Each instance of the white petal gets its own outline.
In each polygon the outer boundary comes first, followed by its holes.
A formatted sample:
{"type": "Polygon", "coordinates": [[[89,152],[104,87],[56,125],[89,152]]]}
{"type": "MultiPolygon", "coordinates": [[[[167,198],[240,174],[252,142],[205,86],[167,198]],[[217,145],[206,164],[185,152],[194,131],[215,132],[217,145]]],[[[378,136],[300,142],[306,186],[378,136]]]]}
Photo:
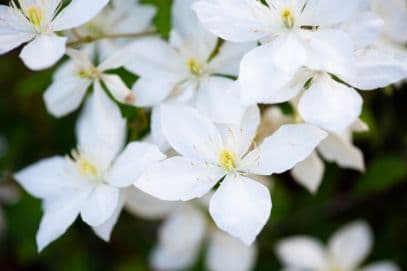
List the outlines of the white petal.
{"type": "Polygon", "coordinates": [[[329,29],[323,29],[315,32],[306,32],[307,39],[310,39],[307,43],[307,61],[306,66],[313,70],[325,71],[336,74],[354,74],[354,47],[351,39],[344,31],[329,29]]]}
{"type": "Polygon", "coordinates": [[[308,90],[303,95],[298,105],[299,113],[306,122],[311,123],[334,133],[341,133],[356,121],[361,113],[362,109],[362,98],[355,90],[335,81],[328,76],[325,75],[313,80],[312,84],[308,90]]]}
{"type": "Polygon", "coordinates": [[[110,184],[119,187],[125,187],[129,186],[134,183],[147,168],[154,163],[164,159],[166,156],[160,152],[158,148],[154,145],[146,143],[133,142],[128,145],[124,150],[117,158],[107,176],[106,179],[110,184]]]}
{"type": "Polygon", "coordinates": [[[86,194],[81,194],[77,193],[79,194],[73,195],[61,194],[57,201],[47,204],[36,238],[38,250],[41,251],[52,242],[58,238],[65,233],[67,229],[71,226],[78,216],[86,194]]]}
{"type": "MultiPolygon", "coordinates": [[[[261,102],[272,96],[277,95],[281,92],[283,87],[292,80],[294,76],[294,72],[286,72],[278,68],[275,64],[273,57],[275,53],[275,47],[274,43],[271,43],[255,48],[245,55],[241,62],[240,66],[239,83],[241,87],[241,96],[242,102],[246,105],[250,105],[261,102]]],[[[291,98],[293,97],[287,97],[287,100],[291,98]]]]}
{"type": "Polygon", "coordinates": [[[211,76],[203,81],[200,85],[196,105],[198,110],[214,122],[219,123],[239,123],[246,109],[242,104],[239,95],[240,88],[237,83],[227,78],[216,76],[211,76]]]}
{"type": "Polygon", "coordinates": [[[147,107],[160,105],[162,103],[167,99],[176,88],[179,81],[179,77],[173,74],[168,73],[160,74],[158,72],[153,76],[144,76],[138,79],[134,85],[132,89],[136,99],[135,105],[142,107],[147,107]],[[156,79],[159,78],[159,80],[156,79]]]}
{"type": "MultiPolygon", "coordinates": [[[[149,76],[155,78],[156,73],[163,74],[167,73],[172,74],[176,74],[179,69],[179,66],[185,63],[180,63],[180,57],[177,52],[164,41],[155,37],[147,38],[140,39],[130,44],[127,48],[129,63],[126,63],[125,67],[130,71],[141,76],[149,76]]],[[[183,65],[186,69],[187,65],[183,65]]]]}
{"type": "Polygon", "coordinates": [[[156,106],[158,107],[153,107],[151,114],[151,129],[152,143],[158,146],[163,153],[166,153],[172,149],[167,140],[163,132],[161,122],[161,107],[156,106]]]}
{"type": "Polygon", "coordinates": [[[228,175],[217,190],[211,200],[210,205],[210,213],[218,227],[233,236],[240,239],[247,245],[252,244],[267,222],[270,215],[272,205],[269,191],[265,186],[248,178],[238,175],[228,175]]]}
{"type": "Polygon", "coordinates": [[[241,241],[230,236],[220,231],[216,230],[212,234],[208,250],[208,254],[206,258],[206,265],[209,270],[214,271],[226,271],[230,270],[237,271],[248,271],[253,269],[255,264],[256,258],[257,250],[255,245],[249,246],[244,245],[241,241]]]}
{"type": "Polygon", "coordinates": [[[86,200],[83,205],[81,209],[81,214],[82,220],[91,226],[99,226],[105,223],[114,213],[119,203],[119,189],[114,187],[102,184],[98,184],[86,200]]]}
{"type": "Polygon", "coordinates": [[[401,270],[395,263],[391,262],[383,261],[384,262],[380,262],[374,263],[360,269],[362,271],[401,271],[401,270]]]}
{"type": "Polygon", "coordinates": [[[245,42],[258,40],[270,33],[262,31],[260,30],[264,29],[264,23],[256,17],[257,13],[268,9],[255,1],[237,0],[207,0],[205,1],[198,1],[191,6],[197,14],[200,20],[206,28],[216,35],[226,40],[236,42],[245,42]]]}
{"type": "Polygon", "coordinates": [[[281,261],[288,267],[292,267],[295,271],[297,268],[301,270],[324,270],[327,266],[327,256],[322,245],[319,241],[306,237],[292,237],[279,242],[277,246],[276,252],[281,261]]]}
{"type": "Polygon", "coordinates": [[[293,74],[301,67],[306,63],[307,58],[307,54],[306,47],[304,47],[304,42],[298,38],[298,34],[290,33],[277,38],[271,42],[272,44],[273,51],[270,52],[275,66],[287,73],[293,74]]]}
{"type": "Polygon", "coordinates": [[[335,233],[331,238],[329,242],[329,250],[331,254],[334,258],[335,262],[341,265],[344,270],[351,270],[357,268],[360,264],[368,255],[372,247],[372,242],[373,238],[372,233],[369,227],[366,223],[358,221],[347,225],[335,233]]]}
{"type": "Polygon", "coordinates": [[[120,191],[119,202],[111,217],[104,223],[98,226],[93,227],[94,232],[102,239],[107,242],[109,242],[113,229],[117,222],[119,218],[125,202],[126,196],[124,191],[120,191]]]}
{"type": "Polygon", "coordinates": [[[239,66],[242,59],[245,54],[249,52],[249,50],[254,49],[256,45],[254,42],[244,43],[238,43],[224,42],[220,48],[218,54],[211,60],[209,64],[209,69],[214,72],[212,73],[228,75],[237,76],[239,72],[239,66]]]}
{"type": "Polygon", "coordinates": [[[172,105],[166,104],[161,107],[161,123],[163,132],[171,146],[179,153],[191,159],[201,161],[209,161],[217,164],[217,151],[222,148],[222,140],[215,126],[209,119],[202,115],[192,108],[178,105],[172,105]]]}
{"type": "Polygon", "coordinates": [[[109,1],[107,0],[94,0],[90,1],[84,0],[72,0],[57,16],[52,23],[52,27],[54,31],[59,31],[74,28],[79,26],[91,20],[95,16],[106,6],[109,1]]]}
{"type": "Polygon", "coordinates": [[[44,34],[37,37],[32,41],[25,46],[21,52],[20,56],[23,61],[27,67],[33,70],[39,70],[48,68],[52,66],[63,57],[66,49],[66,44],[67,38],[63,37],[53,36],[44,34]]]}
{"type": "Polygon", "coordinates": [[[295,180],[306,188],[312,193],[316,193],[322,181],[324,172],[325,166],[319,157],[316,152],[313,152],[307,159],[299,163],[295,166],[291,172],[295,180]]]}
{"type": "Polygon", "coordinates": [[[135,103],[135,97],[131,90],[130,90],[118,75],[109,75],[103,74],[105,75],[102,75],[101,79],[106,86],[109,91],[116,100],[122,103],[131,105],[135,103]]]}
{"type": "Polygon", "coordinates": [[[331,134],[320,144],[318,149],[324,158],[328,161],[337,163],[340,166],[344,168],[348,168],[357,170],[361,171],[365,170],[364,159],[362,151],[352,144],[352,142],[346,138],[337,135],[331,134]]]}
{"type": "Polygon", "coordinates": [[[182,203],[176,202],[162,201],[145,193],[134,187],[126,188],[126,203],[125,207],[129,212],[138,217],[141,217],[149,219],[160,219],[164,218],[177,209],[182,203]]]}
{"type": "Polygon", "coordinates": [[[150,259],[150,265],[153,270],[161,270],[172,271],[183,270],[187,269],[193,265],[196,260],[198,256],[199,251],[193,250],[187,250],[180,253],[174,253],[171,251],[169,251],[161,246],[158,246],[153,249],[150,259]]]}
{"type": "Polygon", "coordinates": [[[173,157],[153,165],[136,181],[135,186],[141,190],[153,196],[163,200],[176,201],[187,201],[195,198],[199,198],[206,194],[223,176],[225,174],[220,168],[211,166],[200,162],[196,162],[186,158],[180,157],[173,157]]]}
{"type": "Polygon", "coordinates": [[[18,172],[15,176],[18,183],[30,194],[38,198],[45,198],[52,197],[64,191],[71,190],[76,187],[76,183],[83,180],[75,180],[76,176],[72,168],[70,168],[67,161],[62,157],[54,157],[52,158],[44,159],[18,172]]]}
{"type": "Polygon", "coordinates": [[[78,109],[83,100],[87,90],[91,83],[91,81],[89,80],[71,76],[66,78],[56,79],[52,84],[46,91],[43,96],[48,112],[54,116],[59,118],[64,116],[78,109]]]}
{"type": "Polygon", "coordinates": [[[265,139],[262,144],[247,155],[243,160],[239,166],[241,170],[260,175],[267,175],[284,172],[294,167],[295,165],[304,160],[309,156],[322,140],[326,138],[327,133],[314,126],[306,124],[296,124],[292,125],[284,125],[275,133],[271,136],[265,139]]]}
{"type": "Polygon", "coordinates": [[[249,149],[252,145],[255,137],[257,133],[258,127],[260,123],[260,111],[258,106],[252,106],[247,109],[238,125],[228,124],[230,125],[218,125],[219,130],[221,133],[226,150],[227,149],[234,152],[238,157],[242,157],[249,149]]]}
{"type": "Polygon", "coordinates": [[[77,136],[80,150],[94,162],[99,170],[106,170],[111,164],[113,160],[123,147],[125,142],[126,132],[126,124],[125,119],[122,118],[119,108],[113,103],[100,86],[99,82],[94,82],[94,92],[86,105],[77,125],[77,136]]]}
{"type": "Polygon", "coordinates": [[[366,90],[371,90],[388,86],[388,85],[399,82],[403,79],[407,78],[407,53],[400,53],[395,50],[384,50],[371,48],[371,49],[359,50],[356,54],[356,71],[353,75],[345,76],[341,76],[341,79],[353,86],[359,89],[366,90]]]}
{"type": "Polygon", "coordinates": [[[357,9],[360,1],[348,0],[341,1],[341,6],[334,2],[330,0],[308,0],[305,8],[302,14],[302,19],[306,25],[327,26],[332,26],[337,24],[343,22],[351,17],[357,9]]]}

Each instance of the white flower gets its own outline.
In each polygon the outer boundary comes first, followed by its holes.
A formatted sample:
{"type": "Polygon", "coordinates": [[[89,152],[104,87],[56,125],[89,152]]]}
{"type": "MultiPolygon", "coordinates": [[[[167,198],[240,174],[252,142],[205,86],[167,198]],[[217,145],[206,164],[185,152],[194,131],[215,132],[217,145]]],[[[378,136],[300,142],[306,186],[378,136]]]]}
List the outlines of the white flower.
{"type": "MultiPolygon", "coordinates": [[[[76,30],[80,36],[105,36],[121,34],[122,35],[140,33],[148,29],[151,24],[152,20],[156,13],[156,7],[149,5],[140,4],[138,0],[131,1],[127,0],[113,0],[110,5],[106,6],[104,10],[88,23],[77,29],[76,30]]],[[[103,59],[113,54],[118,48],[122,47],[131,41],[131,39],[122,38],[120,39],[103,39],[96,42],[90,46],[97,46],[99,55],[103,59]]]]}
{"type": "Polygon", "coordinates": [[[101,238],[108,240],[112,229],[118,217],[125,199],[124,188],[131,185],[148,165],[164,158],[155,146],[144,143],[133,142],[123,149],[125,143],[126,133],[125,121],[121,116],[119,109],[115,106],[101,88],[96,81],[93,95],[90,99],[78,124],[77,135],[79,144],[77,150],[73,151],[71,156],[61,157],[55,157],[43,160],[23,170],[16,174],[16,180],[31,194],[43,200],[44,214],[37,236],[37,242],[39,251],[64,233],[80,214],[83,221],[90,225],[101,238]]]}
{"type": "Polygon", "coordinates": [[[240,67],[239,81],[242,89],[242,99],[245,104],[251,104],[260,102],[264,96],[272,96],[292,79],[295,72],[301,67],[305,66],[311,69],[326,71],[337,74],[352,74],[354,62],[352,39],[343,31],[336,26],[349,18],[358,6],[358,1],[351,0],[341,1],[340,5],[330,0],[267,0],[263,2],[254,0],[200,0],[193,7],[204,26],[217,35],[229,41],[240,42],[260,40],[262,45],[251,51],[243,58],[240,67]]]}
{"type": "MultiPolygon", "coordinates": [[[[146,107],[155,107],[163,103],[175,102],[192,105],[218,123],[238,123],[245,110],[241,103],[233,81],[223,75],[237,76],[240,59],[245,52],[254,46],[254,43],[246,44],[234,44],[226,42],[219,45],[217,37],[205,30],[198,21],[190,6],[193,0],[176,0],[173,5],[172,19],[173,27],[169,43],[157,38],[146,38],[133,43],[130,56],[131,62],[127,64],[126,68],[141,76],[133,88],[136,98],[136,105],[146,107]]],[[[152,124],[153,128],[160,125],[152,124]]]]}
{"type": "Polygon", "coordinates": [[[143,217],[149,219],[163,219],[164,221],[159,230],[158,243],[152,251],[150,259],[150,264],[153,270],[171,271],[172,270],[185,270],[191,267],[197,260],[202,247],[204,246],[207,251],[205,261],[207,269],[213,271],[226,271],[230,270],[239,271],[249,271],[254,267],[257,251],[257,245],[247,246],[238,240],[218,230],[206,217],[206,212],[202,208],[207,208],[211,195],[209,194],[201,200],[194,201],[186,203],[182,202],[170,202],[157,199],[135,188],[129,188],[126,204],[127,210],[139,217],[143,217]]]}
{"type": "MultiPolygon", "coordinates": [[[[344,133],[340,134],[329,133],[328,137],[320,143],[316,150],[306,159],[295,166],[291,172],[295,180],[306,188],[312,193],[316,193],[322,181],[325,169],[325,166],[321,158],[327,161],[336,163],[339,167],[363,171],[365,167],[364,164],[363,153],[352,143],[352,132],[362,132],[368,129],[366,125],[362,121],[358,120],[351,128],[347,129],[344,133]]],[[[260,126],[260,130],[262,134],[260,139],[265,137],[277,130],[282,125],[296,122],[294,117],[283,114],[281,110],[277,107],[269,107],[263,114],[262,123],[260,126]]]]}
{"type": "Polygon", "coordinates": [[[12,0],[10,6],[0,5],[0,55],[8,52],[24,43],[29,42],[23,49],[20,55],[26,66],[34,70],[38,70],[47,68],[53,65],[64,55],[67,38],[58,36],[55,32],[74,28],[87,22],[95,16],[108,2],[108,0],[74,0],[68,5],[62,9],[63,0],[12,0]]]}
{"type": "Polygon", "coordinates": [[[329,241],[327,247],[324,247],[319,241],[309,237],[303,236],[289,238],[280,242],[277,247],[277,253],[279,257],[284,264],[287,270],[298,271],[351,271],[355,270],[366,271],[399,271],[400,269],[394,264],[390,262],[381,262],[364,267],[359,266],[368,255],[372,247],[373,236],[369,227],[365,222],[354,222],[342,228],[333,235],[329,241]]]}
{"type": "Polygon", "coordinates": [[[272,136],[268,138],[257,148],[249,152],[250,147],[255,136],[260,117],[257,106],[250,108],[244,116],[241,125],[222,125],[218,128],[207,118],[191,108],[173,105],[164,105],[161,110],[162,126],[164,134],[170,144],[181,156],[170,158],[150,168],[135,184],[141,190],[163,200],[175,201],[179,200],[186,201],[204,196],[222,179],[222,183],[213,196],[210,203],[210,213],[219,228],[240,239],[247,244],[251,244],[267,222],[271,209],[271,201],[268,189],[263,185],[247,177],[248,174],[267,175],[287,171],[306,158],[313,150],[326,136],[326,132],[306,124],[284,126],[272,136]]]}
{"type": "Polygon", "coordinates": [[[92,53],[70,49],[67,52],[71,59],[65,63],[58,69],[54,75],[54,80],[52,84],[46,91],[43,96],[48,112],[57,117],[62,117],[72,112],[78,108],[82,102],[89,87],[95,84],[102,82],[108,89],[115,99],[120,102],[130,104],[134,103],[134,96],[129,88],[125,84],[118,75],[105,73],[105,71],[120,67],[126,57],[126,52],[120,50],[105,60],[96,67],[92,62],[88,55],[92,53]]]}

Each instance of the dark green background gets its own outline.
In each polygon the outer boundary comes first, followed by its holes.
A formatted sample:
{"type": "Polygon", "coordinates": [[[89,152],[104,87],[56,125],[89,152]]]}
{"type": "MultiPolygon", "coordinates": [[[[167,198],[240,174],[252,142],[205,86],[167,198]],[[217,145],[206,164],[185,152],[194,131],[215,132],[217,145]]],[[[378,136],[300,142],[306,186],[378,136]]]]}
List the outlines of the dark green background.
{"type": "MultiPolygon", "coordinates": [[[[273,209],[271,219],[258,240],[260,251],[256,270],[278,270],[279,264],[272,251],[277,240],[293,234],[307,234],[326,240],[339,226],[357,219],[366,219],[375,232],[375,246],[367,262],[387,259],[397,261],[403,270],[407,270],[407,107],[407,89],[400,86],[363,94],[365,102],[363,118],[370,126],[371,131],[357,136],[356,142],[362,149],[366,156],[367,171],[364,175],[351,171],[339,169],[336,165],[328,165],[322,187],[318,196],[311,196],[294,182],[288,174],[278,176],[273,191],[273,209]]],[[[35,234],[41,217],[40,202],[21,191],[21,201],[17,204],[4,206],[8,222],[6,231],[0,234],[0,270],[56,270],[60,271],[93,270],[137,271],[148,270],[147,260],[150,250],[156,241],[156,231],[159,223],[138,219],[124,213],[115,229],[110,244],[99,240],[85,224],[77,221],[65,235],[47,248],[42,254],[37,254],[35,244],[35,234]]],[[[42,158],[58,154],[65,154],[75,147],[74,128],[77,113],[58,120],[47,114],[42,99],[42,94],[51,81],[52,71],[30,72],[19,62],[18,50],[0,57],[0,134],[7,138],[9,145],[6,155],[0,159],[1,182],[14,184],[11,173],[42,158]]],[[[129,121],[129,137],[134,140],[146,132],[147,117],[142,110],[122,108],[129,121]]],[[[170,26],[169,12],[170,0],[149,0],[159,8],[155,23],[162,36],[167,37],[170,26]]],[[[202,258],[193,270],[203,270],[202,258]]]]}

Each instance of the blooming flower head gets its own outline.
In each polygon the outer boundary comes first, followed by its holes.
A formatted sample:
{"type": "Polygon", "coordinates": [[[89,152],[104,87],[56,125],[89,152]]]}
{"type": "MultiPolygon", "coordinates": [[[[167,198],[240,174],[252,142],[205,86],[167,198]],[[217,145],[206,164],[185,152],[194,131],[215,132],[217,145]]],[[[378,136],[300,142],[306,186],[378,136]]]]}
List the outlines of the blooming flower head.
{"type": "Polygon", "coordinates": [[[47,68],[53,65],[64,55],[67,38],[57,36],[55,32],[74,28],[85,23],[94,17],[108,2],[108,0],[95,0],[91,1],[81,0],[73,0],[70,4],[63,8],[63,0],[20,0],[11,2],[10,6],[0,6],[0,54],[8,52],[24,43],[29,42],[23,49],[20,56],[29,69],[37,70],[47,68]]]}
{"type": "Polygon", "coordinates": [[[62,117],[72,112],[78,108],[83,101],[89,87],[95,84],[102,82],[108,89],[115,99],[122,103],[133,104],[135,98],[132,92],[125,84],[118,75],[106,73],[106,71],[120,67],[124,61],[126,55],[124,51],[118,51],[98,65],[92,63],[92,58],[93,50],[81,51],[70,49],[67,52],[71,59],[62,65],[57,71],[54,76],[54,81],[44,94],[44,100],[49,113],[57,117],[62,117]]]}
{"type": "Polygon", "coordinates": [[[310,237],[302,236],[288,238],[279,242],[277,249],[277,254],[280,259],[288,270],[305,271],[311,270],[324,271],[352,271],[356,270],[367,271],[397,271],[401,270],[392,262],[378,262],[361,268],[361,264],[368,255],[372,247],[373,238],[371,230],[365,222],[358,221],[347,225],[337,231],[330,239],[326,248],[317,240],[310,237]]]}
{"type": "Polygon", "coordinates": [[[45,159],[16,173],[16,180],[31,194],[43,200],[44,208],[44,215],[37,236],[37,242],[39,251],[64,233],[80,214],[83,221],[90,225],[101,238],[108,240],[112,229],[117,220],[124,202],[124,188],[131,185],[148,165],[164,158],[155,146],[145,143],[131,143],[124,148],[126,130],[125,123],[118,108],[110,100],[97,82],[94,91],[78,123],[77,135],[79,143],[77,149],[72,152],[70,156],[45,159]]]}
{"type": "Polygon", "coordinates": [[[265,139],[261,145],[253,150],[249,151],[256,133],[260,118],[258,108],[254,106],[246,112],[240,125],[222,125],[218,128],[207,118],[191,108],[172,105],[166,105],[161,108],[163,132],[171,146],[181,155],[170,158],[154,166],[145,173],[135,184],[141,190],[163,200],[175,201],[179,200],[186,201],[201,197],[210,191],[219,181],[223,180],[210,202],[210,213],[219,228],[240,239],[247,244],[251,244],[266,223],[271,212],[271,201],[268,189],[263,185],[247,177],[248,174],[261,175],[270,175],[274,173],[281,173],[288,170],[307,157],[320,142],[326,137],[326,133],[317,128],[304,124],[284,126],[272,136],[265,139]]]}

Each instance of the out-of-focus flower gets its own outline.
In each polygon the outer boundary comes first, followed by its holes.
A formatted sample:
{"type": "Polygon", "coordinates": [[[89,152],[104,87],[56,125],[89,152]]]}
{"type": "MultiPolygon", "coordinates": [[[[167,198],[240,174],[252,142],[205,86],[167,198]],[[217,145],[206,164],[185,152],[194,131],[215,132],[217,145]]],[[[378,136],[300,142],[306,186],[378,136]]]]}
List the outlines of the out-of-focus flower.
{"type": "Polygon", "coordinates": [[[81,51],[70,49],[67,52],[71,59],[62,65],[57,71],[54,76],[54,81],[44,94],[44,99],[48,112],[57,117],[62,117],[72,112],[78,108],[83,101],[89,87],[93,85],[103,83],[116,100],[123,103],[134,104],[134,96],[129,88],[125,84],[118,75],[106,73],[106,71],[120,67],[126,59],[126,53],[120,50],[105,60],[100,65],[95,66],[92,62],[89,56],[93,54],[93,50],[87,51],[81,51]]]}
{"type": "Polygon", "coordinates": [[[297,271],[312,271],[316,270],[325,271],[351,271],[355,270],[366,271],[399,271],[400,269],[393,262],[380,262],[363,267],[360,266],[368,255],[372,248],[373,237],[369,226],[364,222],[357,221],[345,226],[336,232],[329,241],[326,248],[317,240],[310,237],[302,236],[294,237],[283,240],[278,244],[276,253],[285,266],[284,270],[297,271]]]}
{"type": "Polygon", "coordinates": [[[248,174],[259,175],[270,175],[276,173],[281,173],[290,169],[310,155],[313,150],[328,135],[323,131],[307,124],[285,125],[270,137],[266,138],[260,146],[249,151],[260,121],[260,113],[256,106],[247,110],[240,125],[221,125],[216,127],[214,123],[194,109],[175,105],[164,105],[161,110],[162,125],[163,131],[170,145],[181,155],[167,159],[151,167],[135,184],[141,190],[163,200],[175,201],[179,200],[186,201],[204,196],[221,180],[221,184],[211,199],[210,206],[210,213],[218,227],[249,245],[253,242],[268,220],[271,209],[271,199],[267,187],[247,177],[248,174]]]}
{"type": "Polygon", "coordinates": [[[155,146],[145,143],[134,142],[129,144],[124,148],[126,136],[126,124],[117,106],[112,102],[102,89],[99,82],[95,82],[95,89],[78,122],[77,129],[78,147],[70,156],[45,159],[17,173],[16,180],[31,194],[43,200],[44,214],[37,236],[37,242],[39,251],[64,233],[80,214],[83,221],[90,225],[101,238],[108,240],[112,229],[118,218],[125,200],[125,188],[130,186],[149,165],[165,157],[155,146]]]}
{"type": "Polygon", "coordinates": [[[1,183],[0,186],[0,232],[3,231],[6,226],[7,222],[3,213],[2,206],[4,204],[13,204],[17,202],[19,198],[19,194],[15,187],[11,185],[1,183]]]}
{"type": "MultiPolygon", "coordinates": [[[[153,107],[153,122],[160,122],[157,106],[163,103],[178,103],[192,105],[217,123],[238,123],[245,110],[240,101],[239,94],[232,80],[226,76],[237,76],[240,60],[244,53],[256,45],[254,43],[244,44],[235,44],[227,42],[219,43],[218,38],[204,29],[190,8],[194,0],[175,0],[173,6],[173,26],[169,43],[157,38],[140,39],[131,45],[131,61],[125,68],[141,76],[133,88],[136,98],[136,105],[146,107],[153,107]]],[[[162,132],[156,131],[161,125],[152,123],[153,136],[160,137],[162,132]]]]}
{"type": "MultiPolygon", "coordinates": [[[[149,28],[156,13],[156,7],[149,5],[140,4],[138,0],[113,0],[104,10],[88,23],[81,27],[75,30],[79,37],[94,36],[96,37],[100,36],[123,35],[141,33],[149,28]]],[[[112,39],[106,38],[95,42],[90,46],[96,46],[99,56],[103,59],[111,55],[118,49],[129,43],[132,39],[123,38],[117,39],[112,39]]]]}
{"type": "Polygon", "coordinates": [[[0,135],[0,158],[2,158],[6,153],[8,149],[8,142],[6,138],[2,135],[0,135]]]}
{"type": "Polygon", "coordinates": [[[47,1],[35,0],[18,0],[11,2],[10,6],[0,5],[0,55],[8,52],[24,43],[29,42],[23,49],[20,55],[26,66],[34,70],[38,70],[47,68],[55,64],[64,55],[65,51],[67,38],[58,36],[55,32],[75,28],[89,21],[106,6],[109,0],[72,0],[66,7],[62,8],[63,4],[63,0],[51,0],[47,1]]]}
{"type": "MultiPolygon", "coordinates": [[[[369,128],[359,119],[351,128],[346,130],[346,132],[339,134],[330,133],[328,137],[320,143],[316,150],[306,159],[295,166],[291,172],[295,180],[306,188],[312,193],[316,193],[322,181],[325,168],[322,158],[327,161],[337,163],[339,167],[363,171],[364,165],[363,153],[357,147],[353,145],[352,138],[352,132],[364,132],[369,128]]],[[[266,137],[273,133],[281,126],[285,124],[295,123],[302,120],[296,120],[294,116],[284,114],[279,107],[274,106],[269,108],[263,113],[258,135],[256,141],[260,142],[266,137]]]]}
{"type": "Polygon", "coordinates": [[[159,200],[148,195],[135,188],[129,190],[129,194],[126,206],[133,214],[150,219],[164,218],[164,222],[159,231],[159,238],[158,243],[151,254],[150,261],[151,267],[155,270],[168,271],[185,270],[191,267],[197,260],[202,247],[207,245],[206,262],[205,260],[207,270],[216,271],[248,271],[253,269],[255,263],[257,251],[256,245],[247,246],[238,240],[220,231],[211,223],[207,217],[203,208],[207,208],[211,194],[201,200],[186,203],[180,202],[168,202],[159,200]]]}

